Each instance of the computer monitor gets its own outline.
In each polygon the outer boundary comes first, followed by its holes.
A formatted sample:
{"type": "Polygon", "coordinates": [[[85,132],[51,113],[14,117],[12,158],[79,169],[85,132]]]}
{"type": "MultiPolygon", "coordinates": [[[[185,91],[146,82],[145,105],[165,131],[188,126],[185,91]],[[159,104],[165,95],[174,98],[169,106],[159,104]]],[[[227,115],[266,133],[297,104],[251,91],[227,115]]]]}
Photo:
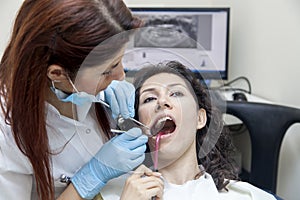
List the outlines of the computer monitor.
{"type": "Polygon", "coordinates": [[[160,8],[138,7],[130,8],[134,15],[144,20],[145,27],[138,30],[130,41],[126,50],[123,60],[124,68],[128,76],[134,76],[135,72],[149,63],[153,64],[170,60],[177,60],[188,66],[197,74],[201,74],[204,79],[227,79],[228,71],[228,53],[230,8],[169,8],[162,7],[160,8]]]}

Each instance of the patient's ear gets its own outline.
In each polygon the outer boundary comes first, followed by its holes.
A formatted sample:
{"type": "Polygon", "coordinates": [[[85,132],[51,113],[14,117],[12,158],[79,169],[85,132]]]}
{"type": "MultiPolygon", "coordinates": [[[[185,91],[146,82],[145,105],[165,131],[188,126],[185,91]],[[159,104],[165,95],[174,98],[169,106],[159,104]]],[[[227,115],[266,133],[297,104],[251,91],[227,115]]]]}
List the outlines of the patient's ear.
{"type": "Polygon", "coordinates": [[[202,108],[198,110],[198,116],[197,129],[201,129],[205,126],[207,121],[206,112],[203,108],[202,108]]]}

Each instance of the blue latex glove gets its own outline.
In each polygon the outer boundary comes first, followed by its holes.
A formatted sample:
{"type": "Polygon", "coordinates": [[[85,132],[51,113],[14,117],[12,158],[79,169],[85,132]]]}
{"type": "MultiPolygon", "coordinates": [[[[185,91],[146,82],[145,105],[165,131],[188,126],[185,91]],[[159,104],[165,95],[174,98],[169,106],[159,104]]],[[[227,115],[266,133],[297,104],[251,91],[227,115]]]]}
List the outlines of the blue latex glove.
{"type": "Polygon", "coordinates": [[[135,90],[134,86],[130,83],[124,80],[125,81],[116,81],[114,80],[107,88],[104,92],[105,94],[105,100],[110,106],[112,111],[112,115],[115,120],[119,115],[126,119],[130,117],[134,117],[135,112],[134,108],[135,96],[135,90]]]}
{"type": "Polygon", "coordinates": [[[147,136],[143,135],[141,129],[137,128],[133,128],[129,130],[129,131],[115,137],[103,145],[103,146],[92,159],[77,172],[71,180],[75,188],[82,198],[87,199],[91,199],[100,192],[101,188],[111,179],[119,176],[134,169],[136,167],[142,163],[145,157],[146,144],[148,140],[147,136]]]}

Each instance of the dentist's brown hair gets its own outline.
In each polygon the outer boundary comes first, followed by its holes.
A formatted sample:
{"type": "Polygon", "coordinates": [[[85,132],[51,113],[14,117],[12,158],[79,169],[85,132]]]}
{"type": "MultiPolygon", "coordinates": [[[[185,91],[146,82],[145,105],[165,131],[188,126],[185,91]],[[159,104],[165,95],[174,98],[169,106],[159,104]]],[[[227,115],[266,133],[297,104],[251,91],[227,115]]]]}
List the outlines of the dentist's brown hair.
{"type": "MultiPolygon", "coordinates": [[[[77,72],[87,55],[98,45],[105,40],[123,31],[140,27],[141,21],[133,16],[122,0],[25,0],[17,15],[10,41],[3,55],[0,65],[0,83],[1,107],[4,113],[6,123],[11,125],[15,141],[19,148],[28,158],[31,162],[37,187],[37,191],[40,199],[47,200],[54,200],[54,184],[51,172],[51,155],[47,133],[46,129],[45,102],[50,83],[47,77],[47,70],[50,65],[56,64],[64,68],[71,78],[74,78],[77,72]]],[[[103,108],[97,104],[96,111],[100,127],[109,138],[109,123],[103,108]]],[[[117,51],[124,45],[124,41],[119,41],[110,46],[106,46],[100,54],[104,52],[106,56],[98,58],[102,62],[114,56],[117,51]]]]}

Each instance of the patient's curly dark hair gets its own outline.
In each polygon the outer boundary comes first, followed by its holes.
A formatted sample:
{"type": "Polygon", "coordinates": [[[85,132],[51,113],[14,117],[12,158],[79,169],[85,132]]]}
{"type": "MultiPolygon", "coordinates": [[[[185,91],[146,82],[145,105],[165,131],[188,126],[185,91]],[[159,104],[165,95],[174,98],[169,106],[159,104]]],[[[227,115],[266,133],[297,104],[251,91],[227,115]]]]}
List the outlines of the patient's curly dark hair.
{"type": "Polygon", "coordinates": [[[136,118],[138,118],[138,114],[137,110],[139,103],[139,90],[145,81],[149,78],[157,74],[164,73],[171,73],[179,76],[186,80],[188,84],[186,84],[192,87],[190,89],[194,91],[196,100],[198,103],[199,108],[202,108],[206,110],[207,120],[206,126],[197,131],[196,138],[197,143],[196,146],[198,154],[198,164],[201,164],[212,177],[218,190],[226,189],[226,185],[230,182],[224,179],[238,179],[237,171],[232,156],[235,149],[229,135],[228,131],[223,130],[223,122],[221,110],[213,105],[208,89],[202,78],[196,77],[194,73],[193,73],[183,65],[176,61],[169,61],[171,62],[161,63],[157,65],[151,65],[143,68],[135,75],[134,85],[136,89],[136,97],[135,102],[136,114],[136,118]],[[217,136],[216,143],[213,147],[209,148],[210,151],[204,154],[199,153],[201,148],[205,143],[209,143],[211,139],[210,136],[217,136]]]}

